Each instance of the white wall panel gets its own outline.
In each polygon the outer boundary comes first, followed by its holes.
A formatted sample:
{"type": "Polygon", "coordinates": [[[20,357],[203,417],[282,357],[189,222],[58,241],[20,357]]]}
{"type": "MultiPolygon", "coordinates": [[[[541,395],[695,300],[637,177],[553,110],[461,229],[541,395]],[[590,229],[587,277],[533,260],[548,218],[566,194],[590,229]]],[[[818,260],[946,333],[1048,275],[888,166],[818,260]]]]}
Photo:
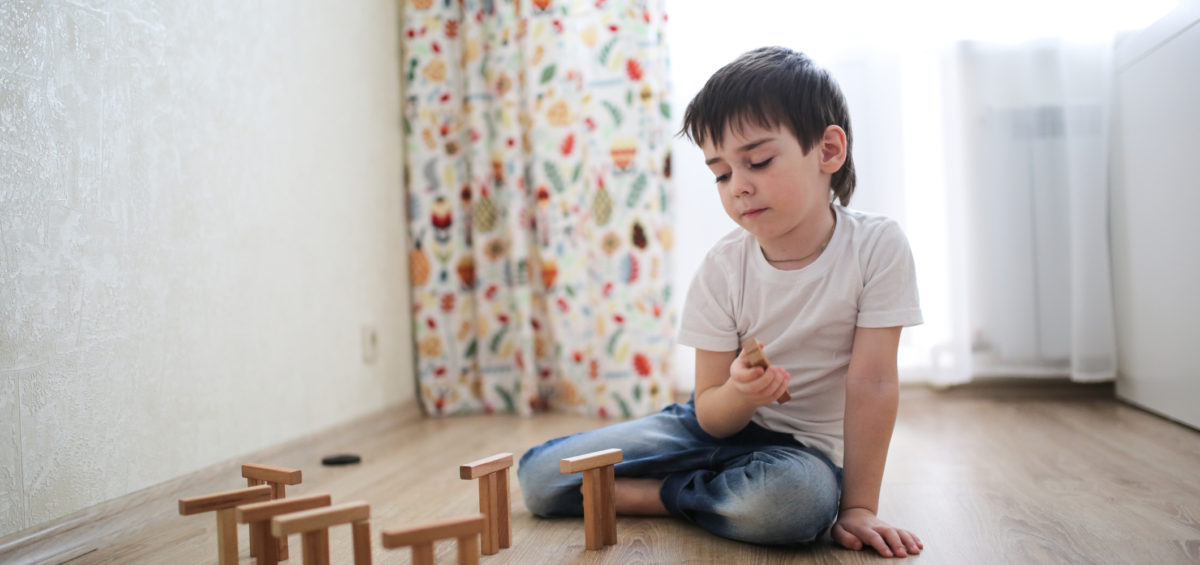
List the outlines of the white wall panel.
{"type": "Polygon", "coordinates": [[[1200,318],[1200,222],[1196,219],[1200,204],[1200,85],[1200,2],[1192,0],[1140,35],[1125,41],[1118,53],[1117,130],[1114,147],[1112,229],[1114,256],[1114,288],[1117,319],[1119,362],[1118,395],[1126,400],[1200,428],[1200,349],[1196,344],[1196,325],[1200,318]]]}

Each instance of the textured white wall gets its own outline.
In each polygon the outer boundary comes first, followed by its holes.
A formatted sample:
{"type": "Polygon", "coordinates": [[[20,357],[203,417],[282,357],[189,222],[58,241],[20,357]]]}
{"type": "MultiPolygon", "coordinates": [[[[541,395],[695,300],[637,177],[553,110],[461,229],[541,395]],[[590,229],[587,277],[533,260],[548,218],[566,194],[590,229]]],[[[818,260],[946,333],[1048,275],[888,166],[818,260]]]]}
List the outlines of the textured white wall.
{"type": "Polygon", "coordinates": [[[400,147],[396,6],[392,0],[320,1],[2,0],[0,4],[0,536],[231,458],[406,401],[413,396],[400,147]],[[364,322],[377,327],[381,344],[377,363],[363,364],[359,329],[364,322]]]}

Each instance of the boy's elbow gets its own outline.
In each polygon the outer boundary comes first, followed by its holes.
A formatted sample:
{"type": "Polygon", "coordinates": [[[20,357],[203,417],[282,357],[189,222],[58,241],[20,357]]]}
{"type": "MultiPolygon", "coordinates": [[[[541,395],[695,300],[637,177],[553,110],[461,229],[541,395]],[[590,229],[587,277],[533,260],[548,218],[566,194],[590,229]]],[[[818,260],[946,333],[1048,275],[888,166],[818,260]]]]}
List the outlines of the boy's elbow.
{"type": "Polygon", "coordinates": [[[696,412],[696,417],[697,423],[703,432],[716,439],[723,439],[732,435],[740,430],[732,429],[728,421],[719,417],[710,410],[703,410],[697,403],[696,412]]]}
{"type": "Polygon", "coordinates": [[[709,396],[713,392],[712,388],[699,391],[695,394],[695,412],[697,423],[705,433],[717,439],[721,439],[731,436],[741,429],[731,429],[727,418],[723,418],[724,414],[719,410],[719,406],[714,406],[714,401],[720,400],[709,396]]]}
{"type": "Polygon", "coordinates": [[[724,439],[734,434],[737,430],[733,430],[731,431],[717,426],[703,418],[697,413],[697,421],[701,429],[706,433],[716,439],[724,439]]]}

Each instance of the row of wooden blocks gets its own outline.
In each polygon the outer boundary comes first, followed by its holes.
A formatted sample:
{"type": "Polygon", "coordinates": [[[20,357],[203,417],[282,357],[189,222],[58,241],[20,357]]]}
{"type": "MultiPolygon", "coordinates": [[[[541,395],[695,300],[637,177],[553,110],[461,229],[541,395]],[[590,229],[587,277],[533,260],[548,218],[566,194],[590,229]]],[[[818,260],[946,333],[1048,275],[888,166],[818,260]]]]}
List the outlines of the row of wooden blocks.
{"type": "MultiPolygon", "coordinates": [[[[351,525],[355,565],[368,565],[372,562],[368,503],[360,501],[333,506],[329,493],[285,498],[286,486],[301,483],[301,471],[257,464],[242,465],[242,476],[248,480],[248,488],[178,500],[180,515],[216,512],[219,564],[232,565],[239,563],[237,524],[248,524],[250,531],[250,553],[259,565],[274,565],[288,557],[288,535],[302,535],[304,565],[329,564],[329,527],[344,524],[351,525]]],[[[386,530],[381,533],[382,546],[387,549],[411,547],[415,565],[433,565],[433,543],[445,539],[456,539],[459,565],[478,564],[480,554],[491,555],[512,544],[508,472],[513,463],[512,454],[503,453],[460,466],[460,479],[479,481],[480,514],[401,529],[386,530]]],[[[586,547],[591,550],[616,543],[613,464],[621,461],[620,449],[611,449],[561,460],[561,472],[568,474],[582,472],[586,547]]]]}

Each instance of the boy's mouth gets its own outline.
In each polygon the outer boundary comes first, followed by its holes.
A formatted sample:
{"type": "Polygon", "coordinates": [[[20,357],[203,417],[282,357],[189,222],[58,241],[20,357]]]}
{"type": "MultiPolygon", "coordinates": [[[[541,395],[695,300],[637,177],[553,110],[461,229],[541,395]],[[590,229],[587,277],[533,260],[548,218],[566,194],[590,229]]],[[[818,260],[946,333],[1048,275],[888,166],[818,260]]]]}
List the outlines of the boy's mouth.
{"type": "Polygon", "coordinates": [[[767,210],[767,208],[757,208],[751,209],[742,212],[742,218],[752,218],[756,217],[761,214],[767,210]]]}

